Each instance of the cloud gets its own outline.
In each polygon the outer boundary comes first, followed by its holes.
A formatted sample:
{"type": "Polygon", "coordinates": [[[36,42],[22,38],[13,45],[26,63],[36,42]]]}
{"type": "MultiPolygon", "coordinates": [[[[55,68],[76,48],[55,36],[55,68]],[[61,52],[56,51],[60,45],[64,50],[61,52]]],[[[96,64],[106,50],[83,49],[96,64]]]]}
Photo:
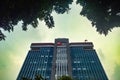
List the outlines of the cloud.
{"type": "Polygon", "coordinates": [[[112,80],[120,80],[120,64],[116,64],[114,71],[113,78],[112,80]]]}
{"type": "Polygon", "coordinates": [[[98,51],[98,55],[99,54],[101,59],[104,60],[105,59],[105,55],[100,48],[96,51],[98,51]]]}
{"type": "MultiPolygon", "coordinates": [[[[9,80],[8,77],[9,76],[8,73],[12,64],[10,63],[12,63],[9,57],[9,53],[8,55],[7,52],[4,51],[4,53],[1,49],[0,51],[0,56],[3,56],[1,57],[0,58],[0,80],[9,80]]],[[[5,49],[4,48],[4,50],[5,50],[5,49]]]]}

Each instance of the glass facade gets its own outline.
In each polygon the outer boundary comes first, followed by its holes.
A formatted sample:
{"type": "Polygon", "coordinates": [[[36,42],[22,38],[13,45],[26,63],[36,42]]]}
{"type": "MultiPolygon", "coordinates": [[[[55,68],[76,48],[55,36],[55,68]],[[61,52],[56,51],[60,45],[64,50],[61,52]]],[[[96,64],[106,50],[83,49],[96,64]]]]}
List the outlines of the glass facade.
{"type": "Polygon", "coordinates": [[[104,71],[97,55],[94,49],[84,49],[83,46],[73,46],[75,47],[70,47],[71,53],[70,52],[71,57],[72,69],[72,73],[73,79],[78,80],[108,80],[106,75],[104,71]]]}
{"type": "Polygon", "coordinates": [[[56,74],[55,75],[56,79],[62,76],[62,75],[66,75],[67,76],[68,75],[68,71],[67,66],[68,68],[67,63],[68,65],[67,60],[67,49],[64,45],[63,47],[57,47],[56,60],[56,74]]]}
{"type": "Polygon", "coordinates": [[[52,65],[53,51],[53,47],[42,47],[40,48],[38,49],[40,50],[31,50],[29,51],[25,61],[21,70],[17,79],[18,80],[22,80],[22,77],[29,78],[33,80],[34,80],[34,78],[36,74],[40,74],[45,78],[49,80],[50,80],[51,76],[51,69],[52,65]]]}
{"type": "Polygon", "coordinates": [[[103,68],[95,50],[94,48],[93,50],[93,43],[91,42],[81,42],[69,43],[68,39],[60,38],[61,39],[57,38],[59,39],[55,39],[55,43],[32,43],[31,48],[31,49],[28,53],[27,57],[26,58],[19,74],[17,80],[22,80],[22,77],[29,78],[33,80],[36,74],[39,74],[48,80],[56,80],[60,77],[64,75],[69,76],[70,76],[74,79],[72,80],[108,80],[108,79],[103,68]]]}

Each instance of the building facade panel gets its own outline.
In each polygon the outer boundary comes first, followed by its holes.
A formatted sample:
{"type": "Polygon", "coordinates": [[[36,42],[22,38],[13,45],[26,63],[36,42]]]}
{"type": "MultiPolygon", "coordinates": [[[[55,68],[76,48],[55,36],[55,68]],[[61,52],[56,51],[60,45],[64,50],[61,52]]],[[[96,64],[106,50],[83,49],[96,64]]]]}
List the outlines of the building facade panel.
{"type": "Polygon", "coordinates": [[[69,40],[66,38],[57,38],[59,39],[55,39],[55,43],[32,43],[31,45],[31,49],[28,53],[24,63],[18,76],[17,80],[22,80],[22,77],[29,78],[33,80],[34,80],[35,75],[37,74],[42,76],[48,80],[56,80],[60,77],[64,75],[69,76],[70,76],[75,80],[108,80],[108,79],[103,68],[98,56],[97,55],[96,51],[93,48],[94,46],[92,42],[75,42],[69,43],[69,40]]]}
{"type": "Polygon", "coordinates": [[[39,50],[31,50],[29,51],[24,63],[22,68],[17,79],[18,80],[22,80],[23,77],[32,79],[33,80],[36,74],[39,74],[49,80],[50,80],[51,76],[52,63],[53,55],[53,47],[40,47],[39,50]]]}
{"type": "Polygon", "coordinates": [[[75,47],[70,47],[71,53],[70,52],[71,57],[72,67],[72,75],[75,80],[108,80],[106,75],[104,71],[97,55],[94,49],[84,49],[84,47],[82,46],[75,46],[77,47],[73,46],[75,47]]]}

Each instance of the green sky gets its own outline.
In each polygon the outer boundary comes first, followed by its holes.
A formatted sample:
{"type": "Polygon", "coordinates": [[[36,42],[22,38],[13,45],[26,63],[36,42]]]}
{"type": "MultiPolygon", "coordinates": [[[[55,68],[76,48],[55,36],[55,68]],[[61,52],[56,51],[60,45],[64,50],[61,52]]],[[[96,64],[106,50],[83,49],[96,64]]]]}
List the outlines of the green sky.
{"type": "Polygon", "coordinates": [[[69,14],[66,13],[61,15],[59,13],[59,15],[54,12],[53,12],[52,16],[53,15],[55,23],[55,27],[51,29],[48,29],[44,22],[39,22],[39,27],[38,27],[35,29],[33,29],[30,25],[28,31],[22,31],[21,27],[21,22],[16,26],[14,32],[8,33],[9,32],[4,32],[7,37],[5,41],[0,41],[0,80],[16,80],[16,78],[19,72],[24,61],[28,51],[30,48],[30,44],[34,42],[54,42],[54,39],[57,38],[69,38],[70,42],[77,41],[83,41],[86,39],[94,43],[94,48],[95,48],[103,66],[109,79],[110,80],[120,80],[120,75],[119,77],[120,71],[120,36],[120,28],[114,28],[107,36],[101,35],[97,32],[96,33],[96,28],[95,28],[91,26],[91,22],[85,17],[79,15],[81,8],[78,4],[77,7],[74,2],[70,7],[71,7],[71,11],[70,9],[69,14]]]}

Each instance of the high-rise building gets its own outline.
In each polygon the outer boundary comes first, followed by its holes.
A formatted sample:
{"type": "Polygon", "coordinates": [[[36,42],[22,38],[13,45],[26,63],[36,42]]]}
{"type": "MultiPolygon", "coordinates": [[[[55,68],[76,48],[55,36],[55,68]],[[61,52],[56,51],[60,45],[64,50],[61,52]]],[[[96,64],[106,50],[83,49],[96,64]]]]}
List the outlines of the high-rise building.
{"type": "Polygon", "coordinates": [[[108,79],[102,66],[95,50],[93,47],[93,43],[91,42],[73,42],[69,43],[69,40],[66,38],[57,38],[59,39],[55,39],[55,43],[32,43],[31,45],[31,49],[30,49],[26,58],[19,74],[17,80],[21,80],[23,76],[24,77],[29,78],[33,80],[35,76],[35,74],[39,74],[41,75],[48,80],[56,80],[60,77],[64,75],[69,76],[70,76],[75,80],[108,80],[108,79]]]}

